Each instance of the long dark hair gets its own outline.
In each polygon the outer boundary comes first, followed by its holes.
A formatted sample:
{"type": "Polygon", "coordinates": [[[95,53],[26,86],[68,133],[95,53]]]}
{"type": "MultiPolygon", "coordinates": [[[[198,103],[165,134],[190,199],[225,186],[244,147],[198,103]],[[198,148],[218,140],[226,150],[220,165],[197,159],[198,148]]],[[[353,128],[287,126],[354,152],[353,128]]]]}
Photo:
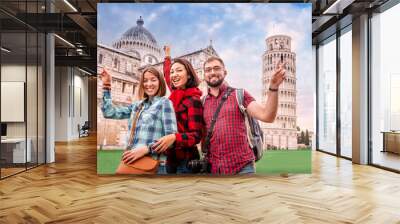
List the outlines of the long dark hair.
{"type": "MultiPolygon", "coordinates": [[[[186,84],[185,85],[186,88],[189,88],[198,87],[200,83],[200,81],[193,67],[189,61],[185,59],[179,58],[175,59],[171,65],[171,69],[172,67],[172,65],[176,63],[182,64],[185,68],[187,72],[188,78],[188,80],[186,84]]],[[[172,84],[172,89],[176,89],[175,88],[172,84]]]]}

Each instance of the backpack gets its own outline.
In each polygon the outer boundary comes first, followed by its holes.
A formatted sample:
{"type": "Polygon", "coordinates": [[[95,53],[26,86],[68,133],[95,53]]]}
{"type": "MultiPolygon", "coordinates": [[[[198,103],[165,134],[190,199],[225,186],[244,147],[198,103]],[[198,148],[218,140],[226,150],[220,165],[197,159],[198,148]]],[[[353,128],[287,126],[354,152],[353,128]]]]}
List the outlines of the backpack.
{"type": "MultiPolygon", "coordinates": [[[[235,89],[237,103],[242,114],[244,115],[245,119],[245,123],[247,132],[247,136],[248,142],[254,154],[256,162],[262,158],[263,154],[263,140],[264,135],[260,125],[258,121],[247,114],[246,109],[243,105],[244,97],[244,90],[242,89],[235,89]]],[[[207,95],[202,97],[201,98],[202,104],[204,105],[207,95]]]]}
{"type": "Polygon", "coordinates": [[[255,160],[256,162],[262,158],[263,154],[263,145],[264,135],[258,120],[248,115],[246,109],[243,105],[244,97],[244,90],[242,89],[236,89],[236,97],[239,108],[242,113],[245,117],[245,121],[248,141],[251,148],[252,149],[255,156],[255,160]]]}

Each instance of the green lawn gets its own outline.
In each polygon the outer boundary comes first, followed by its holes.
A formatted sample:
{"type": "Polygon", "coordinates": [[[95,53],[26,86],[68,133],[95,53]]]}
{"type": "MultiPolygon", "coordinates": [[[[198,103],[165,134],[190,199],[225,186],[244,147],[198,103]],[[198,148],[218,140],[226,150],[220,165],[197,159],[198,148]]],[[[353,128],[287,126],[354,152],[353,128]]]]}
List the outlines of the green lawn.
{"type": "Polygon", "coordinates": [[[123,150],[98,150],[97,153],[97,173],[100,174],[115,174],[115,171],[119,164],[122,156],[123,150]]]}
{"type": "Polygon", "coordinates": [[[256,163],[256,173],[259,174],[282,173],[311,173],[311,150],[270,150],[264,152],[263,158],[256,163]]]}
{"type": "MultiPolygon", "coordinates": [[[[262,159],[256,163],[256,170],[257,174],[285,173],[311,173],[311,150],[270,150],[264,152],[264,155],[262,159]]],[[[97,174],[114,174],[122,156],[123,150],[101,150],[97,152],[97,174]]]]}

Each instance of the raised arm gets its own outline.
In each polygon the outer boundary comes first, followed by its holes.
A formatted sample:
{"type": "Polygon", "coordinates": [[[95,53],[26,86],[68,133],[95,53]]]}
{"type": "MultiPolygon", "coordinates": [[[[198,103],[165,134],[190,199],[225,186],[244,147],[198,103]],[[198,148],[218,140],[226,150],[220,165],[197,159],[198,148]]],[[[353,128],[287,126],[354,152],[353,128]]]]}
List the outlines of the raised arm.
{"type": "Polygon", "coordinates": [[[128,119],[131,115],[132,109],[132,105],[128,106],[115,106],[112,104],[112,100],[110,90],[104,90],[103,93],[103,97],[101,109],[103,114],[104,118],[113,119],[128,119]]]}
{"type": "Polygon", "coordinates": [[[249,115],[261,121],[270,123],[274,122],[275,118],[277,114],[278,106],[278,93],[279,87],[283,81],[285,77],[285,71],[283,63],[279,63],[271,80],[269,86],[269,90],[267,94],[268,98],[265,104],[261,104],[255,101],[251,102],[247,107],[247,111],[249,115]]]}
{"type": "Polygon", "coordinates": [[[166,82],[169,89],[169,90],[173,90],[171,89],[170,74],[171,62],[170,51],[170,47],[168,46],[164,46],[165,56],[163,66],[164,77],[166,82]]]}
{"type": "Polygon", "coordinates": [[[112,104],[111,89],[111,77],[106,70],[103,70],[102,74],[100,75],[102,80],[103,86],[103,93],[102,104],[101,108],[103,115],[105,118],[118,119],[127,119],[130,117],[132,110],[132,105],[128,106],[115,106],[112,104]]]}

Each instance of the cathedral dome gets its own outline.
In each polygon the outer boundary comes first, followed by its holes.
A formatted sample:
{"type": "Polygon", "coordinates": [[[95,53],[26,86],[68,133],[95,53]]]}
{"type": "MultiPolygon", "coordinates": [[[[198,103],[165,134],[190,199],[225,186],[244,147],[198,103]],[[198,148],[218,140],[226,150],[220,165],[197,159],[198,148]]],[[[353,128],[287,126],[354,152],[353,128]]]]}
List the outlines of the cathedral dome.
{"type": "Polygon", "coordinates": [[[113,43],[113,47],[140,59],[142,65],[159,63],[163,59],[162,51],[153,35],[144,27],[144,22],[141,16],[137,21],[137,25],[129,29],[124,33],[120,39],[113,43]]]}
{"type": "Polygon", "coordinates": [[[137,21],[137,26],[131,28],[125,32],[122,36],[123,39],[131,40],[135,41],[139,41],[152,44],[157,45],[157,42],[153,36],[147,29],[143,27],[144,23],[143,19],[140,17],[137,21]]]}

